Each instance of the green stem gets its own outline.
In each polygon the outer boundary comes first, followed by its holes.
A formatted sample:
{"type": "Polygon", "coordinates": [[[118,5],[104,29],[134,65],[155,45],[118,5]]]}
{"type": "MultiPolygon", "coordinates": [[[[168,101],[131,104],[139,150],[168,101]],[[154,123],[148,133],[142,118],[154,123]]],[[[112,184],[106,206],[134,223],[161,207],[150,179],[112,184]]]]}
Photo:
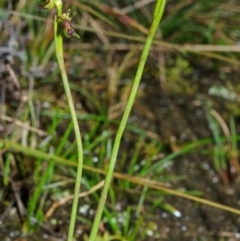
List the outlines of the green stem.
{"type": "Polygon", "coordinates": [[[55,47],[56,55],[60,70],[65,91],[66,97],[67,95],[68,104],[69,106],[75,133],[77,145],[78,157],[78,162],[76,179],[75,183],[74,196],[71,214],[71,216],[68,234],[68,241],[72,241],[73,239],[74,230],[77,210],[78,202],[78,198],[80,190],[80,185],[82,173],[83,165],[83,150],[82,146],[81,135],[76,114],[70,89],[63,56],[63,40],[61,30],[62,29],[58,28],[61,23],[58,18],[62,14],[62,2],[59,0],[55,0],[55,4],[57,8],[58,12],[58,17],[56,15],[54,22],[54,35],[55,47]]]}
{"type": "Polygon", "coordinates": [[[158,26],[163,13],[164,8],[166,0],[158,0],[156,4],[153,16],[153,20],[151,25],[149,31],[140,59],[140,60],[132,88],[128,101],[127,105],[122,118],[120,125],[118,129],[113,148],[113,150],[108,169],[104,185],[96,214],[95,217],[92,229],[90,234],[89,241],[95,241],[97,234],[102,215],[106,200],[108,192],[111,182],[115,165],[118,152],[122,136],[131,110],[133,105],[134,100],[136,96],[139,85],[143,72],[147,57],[150,50],[151,44],[158,26]]]}

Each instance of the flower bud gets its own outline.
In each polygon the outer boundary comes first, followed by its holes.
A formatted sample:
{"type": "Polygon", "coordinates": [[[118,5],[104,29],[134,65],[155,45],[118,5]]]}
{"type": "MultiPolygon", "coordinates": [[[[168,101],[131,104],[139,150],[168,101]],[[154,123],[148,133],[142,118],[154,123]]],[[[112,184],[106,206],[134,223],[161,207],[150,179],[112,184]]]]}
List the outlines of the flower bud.
{"type": "Polygon", "coordinates": [[[54,1],[52,0],[39,0],[37,5],[41,7],[42,8],[47,9],[51,9],[55,7],[54,1]]]}

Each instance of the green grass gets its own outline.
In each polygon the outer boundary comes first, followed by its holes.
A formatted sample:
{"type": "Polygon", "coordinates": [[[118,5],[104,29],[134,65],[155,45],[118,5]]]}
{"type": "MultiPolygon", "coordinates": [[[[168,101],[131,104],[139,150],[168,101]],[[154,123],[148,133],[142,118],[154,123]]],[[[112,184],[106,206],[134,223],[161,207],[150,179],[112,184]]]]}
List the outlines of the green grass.
{"type": "MultiPolygon", "coordinates": [[[[231,72],[237,73],[238,53],[227,51],[216,51],[214,47],[224,45],[231,47],[237,43],[239,36],[238,16],[225,1],[215,2],[201,0],[187,5],[182,1],[175,3],[169,2],[162,22],[152,47],[157,48],[163,46],[162,52],[151,51],[143,76],[143,84],[140,88],[131,118],[126,128],[117,161],[114,178],[103,214],[103,226],[97,240],[148,240],[147,230],[153,230],[157,236],[156,221],[150,216],[162,209],[173,216],[182,210],[169,197],[174,196],[176,201],[182,193],[196,197],[206,198],[201,190],[188,190],[177,192],[182,186],[182,181],[188,179],[187,174],[176,176],[169,169],[191,155],[203,156],[226,187],[238,177],[239,113],[237,100],[223,100],[208,95],[209,85],[202,85],[203,78],[207,78],[212,85],[223,86],[239,93],[239,85],[231,72]],[[175,150],[171,144],[170,137],[175,134],[175,126],[171,122],[172,114],[179,109],[173,99],[186,98],[191,104],[179,108],[189,110],[186,119],[196,114],[192,106],[199,104],[205,115],[200,122],[189,124],[193,132],[183,141],[177,141],[175,150]],[[157,111],[162,108],[157,99],[155,104],[158,108],[153,108],[146,103],[151,94],[145,86],[151,85],[159,92],[159,72],[166,78],[161,85],[167,92],[160,92],[159,99],[166,97],[175,103],[175,109],[165,114],[157,111]],[[216,111],[222,118],[228,130],[227,136],[212,110],[216,111]],[[196,46],[200,44],[211,45],[212,49],[205,51],[196,51],[196,46]],[[200,126],[202,120],[205,124],[204,135],[195,134],[195,130],[200,126]],[[177,193],[157,189],[169,183],[177,193]],[[212,105],[205,108],[200,99],[209,98],[212,105]],[[165,134],[158,127],[159,123],[169,124],[165,134]],[[164,63],[159,67],[158,58],[164,58],[164,63]],[[183,44],[189,44],[191,48],[187,50],[183,44]],[[145,127],[143,121],[149,122],[145,127]],[[148,207],[147,213],[143,207],[148,207]],[[153,184],[149,180],[158,182],[153,184]],[[227,171],[231,174],[229,179],[227,171]]],[[[23,226],[28,223],[27,232],[35,233],[41,223],[48,224],[49,220],[45,220],[44,216],[53,202],[72,193],[74,179],[76,175],[76,146],[68,107],[64,95],[54,54],[52,21],[53,14],[37,8],[33,0],[18,7],[13,14],[17,21],[12,20],[16,30],[17,39],[22,38],[19,47],[23,52],[23,59],[16,58],[11,66],[15,73],[23,92],[17,91],[10,80],[2,78],[7,87],[7,99],[1,106],[2,114],[12,117],[12,124],[16,119],[48,134],[43,136],[17,125],[7,134],[3,133],[0,141],[2,152],[0,163],[2,177],[0,198],[2,210],[6,210],[10,203],[7,197],[7,191],[12,182],[28,184],[30,197],[26,209],[23,226]],[[28,101],[17,111],[20,101],[12,94],[28,94],[28,101]],[[34,216],[38,223],[32,222],[34,216]]],[[[140,53],[146,34],[130,22],[122,23],[117,16],[105,12],[101,7],[111,1],[73,1],[77,15],[73,20],[81,39],[65,40],[64,48],[66,64],[77,113],[77,117],[83,134],[84,168],[82,184],[83,191],[87,191],[102,181],[109,165],[116,134],[133,79],[140,53]]],[[[149,4],[140,10],[135,9],[128,14],[144,29],[149,27],[153,4],[149,4]]],[[[88,204],[95,211],[100,198],[100,190],[79,199],[81,205],[88,204]]],[[[77,222],[91,228],[94,217],[77,215],[77,222]]],[[[10,29],[4,30],[0,42],[0,46],[6,46],[9,41],[10,29]]],[[[52,217],[60,210],[69,210],[70,202],[56,210],[52,217]]],[[[123,7],[131,5],[133,1],[115,2],[123,7]]],[[[7,1],[0,1],[0,7],[5,10],[8,5],[7,1]]],[[[0,11],[1,19],[7,19],[7,11],[0,11]]],[[[4,128],[11,126],[8,122],[4,122],[4,128]]],[[[186,128],[183,124],[181,132],[185,132],[186,128]]],[[[85,240],[90,232],[85,232],[85,240]]]]}

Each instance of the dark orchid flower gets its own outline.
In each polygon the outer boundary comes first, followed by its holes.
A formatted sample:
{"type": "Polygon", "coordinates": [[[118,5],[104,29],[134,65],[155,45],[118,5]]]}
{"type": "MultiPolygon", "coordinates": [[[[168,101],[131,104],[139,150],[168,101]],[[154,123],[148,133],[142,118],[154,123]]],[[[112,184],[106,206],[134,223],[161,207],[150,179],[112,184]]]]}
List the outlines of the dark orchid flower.
{"type": "Polygon", "coordinates": [[[61,17],[58,17],[62,20],[63,28],[64,35],[69,38],[73,37],[80,38],[80,37],[75,31],[72,27],[71,25],[71,21],[73,17],[74,17],[76,13],[71,13],[71,12],[70,8],[67,12],[62,14],[61,17]]]}

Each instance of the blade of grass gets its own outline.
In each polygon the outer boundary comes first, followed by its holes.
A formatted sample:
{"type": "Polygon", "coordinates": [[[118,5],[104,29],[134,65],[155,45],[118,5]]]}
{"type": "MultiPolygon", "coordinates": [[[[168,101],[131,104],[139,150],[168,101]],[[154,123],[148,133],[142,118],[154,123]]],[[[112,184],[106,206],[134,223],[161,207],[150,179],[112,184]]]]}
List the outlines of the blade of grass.
{"type": "Polygon", "coordinates": [[[120,125],[118,129],[113,148],[113,150],[108,169],[104,185],[96,214],[93,225],[90,235],[89,240],[91,241],[95,241],[97,235],[98,229],[104,208],[108,192],[110,186],[117,157],[123,132],[125,128],[128,118],[129,117],[138,88],[143,72],[145,64],[154,36],[159,24],[160,20],[162,16],[165,4],[165,0],[158,0],[156,4],[153,16],[153,20],[151,25],[149,31],[142,53],[140,59],[138,67],[133,85],[128,101],[127,105],[122,118],[120,125]]]}
{"type": "Polygon", "coordinates": [[[230,153],[231,163],[232,167],[236,169],[233,170],[233,172],[239,173],[239,165],[238,154],[238,150],[237,135],[236,128],[233,116],[230,116],[229,123],[230,121],[230,130],[231,136],[230,134],[231,149],[230,153]]]}
{"type": "MultiPolygon", "coordinates": [[[[195,201],[204,204],[217,208],[230,212],[240,215],[240,210],[230,207],[214,202],[201,198],[184,193],[180,191],[173,190],[169,188],[165,187],[161,183],[144,178],[134,177],[119,173],[114,172],[113,177],[123,180],[128,180],[139,185],[145,185],[153,189],[163,191],[169,194],[195,201]]],[[[74,161],[70,161],[65,159],[42,151],[27,147],[22,146],[14,142],[9,141],[0,139],[0,147],[3,143],[5,149],[10,151],[21,152],[21,153],[35,157],[42,158],[42,160],[49,160],[47,161],[53,160],[57,163],[62,165],[75,167],[79,164],[74,161]]],[[[100,169],[85,165],[83,165],[84,170],[105,175],[107,175],[105,171],[100,169]]],[[[204,145],[210,142],[205,142],[204,145]]]]}

